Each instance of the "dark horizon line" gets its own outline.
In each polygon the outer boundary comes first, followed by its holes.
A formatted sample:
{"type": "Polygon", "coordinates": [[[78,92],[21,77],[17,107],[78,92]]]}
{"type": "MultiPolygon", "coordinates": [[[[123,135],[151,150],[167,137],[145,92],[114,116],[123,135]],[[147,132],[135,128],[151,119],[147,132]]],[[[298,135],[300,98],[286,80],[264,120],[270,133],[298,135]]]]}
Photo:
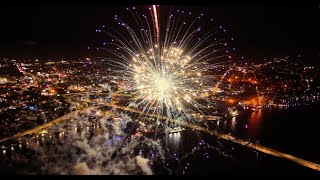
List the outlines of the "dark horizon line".
{"type": "Polygon", "coordinates": [[[51,5],[49,6],[56,5],[86,5],[84,6],[91,5],[148,5],[152,4],[167,5],[219,5],[242,5],[246,6],[251,5],[256,6],[256,5],[260,6],[264,6],[268,5],[280,7],[278,6],[302,6],[300,5],[308,6],[312,6],[319,5],[319,2],[313,1],[291,1],[290,3],[282,1],[258,1],[260,2],[254,1],[245,0],[237,1],[224,1],[226,0],[220,1],[200,0],[196,1],[192,0],[159,0],[145,1],[141,0],[135,1],[126,0],[110,1],[95,1],[91,0],[83,1],[76,1],[78,2],[63,0],[65,1],[50,1],[40,2],[36,0],[32,1],[32,0],[27,2],[23,1],[22,2],[2,1],[0,4],[3,5],[41,5],[39,6],[46,5],[51,5]]]}
{"type": "MultiPolygon", "coordinates": [[[[87,58],[96,59],[104,57],[108,58],[108,56],[99,56],[87,55],[89,56],[83,55],[63,55],[59,56],[53,55],[54,56],[46,55],[31,55],[29,56],[22,57],[14,56],[0,56],[0,64],[3,59],[26,60],[33,60],[37,59],[41,61],[42,60],[68,60],[83,59],[87,58]]],[[[272,55],[261,57],[247,57],[241,58],[244,56],[238,56],[240,55],[233,56],[232,60],[231,61],[237,62],[243,60],[252,62],[256,63],[260,63],[265,60],[267,59],[268,60],[276,58],[283,58],[288,56],[291,57],[299,57],[303,59],[306,58],[310,58],[309,54],[306,55],[302,53],[291,53],[291,54],[284,55],[286,54],[280,55],[272,55]]],[[[310,61],[319,63],[316,58],[313,60],[310,61]]],[[[312,57],[316,57],[318,55],[311,55],[312,57]]],[[[304,61],[302,62],[310,62],[308,61],[302,60],[304,61]]]]}

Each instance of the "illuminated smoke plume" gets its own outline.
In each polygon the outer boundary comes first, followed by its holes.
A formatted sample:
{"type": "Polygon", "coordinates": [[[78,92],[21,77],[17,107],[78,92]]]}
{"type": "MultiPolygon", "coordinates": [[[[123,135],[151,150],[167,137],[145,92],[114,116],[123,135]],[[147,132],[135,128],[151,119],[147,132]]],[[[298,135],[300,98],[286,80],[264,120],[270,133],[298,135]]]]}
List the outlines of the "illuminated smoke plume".
{"type": "Polygon", "coordinates": [[[42,142],[29,140],[29,151],[33,154],[30,159],[21,155],[15,155],[13,160],[22,164],[30,162],[39,169],[30,168],[26,165],[23,171],[17,173],[26,174],[66,174],[87,175],[112,174],[116,175],[137,174],[153,174],[149,162],[154,161],[162,162],[164,159],[164,151],[160,145],[160,142],[140,136],[130,135],[124,132],[127,123],[132,121],[124,114],[117,114],[123,118],[115,120],[107,116],[103,117],[96,117],[97,113],[93,111],[85,114],[78,115],[74,117],[72,122],[67,123],[63,123],[49,129],[49,132],[60,132],[57,137],[52,135],[42,142]],[[94,128],[92,122],[90,126],[88,118],[98,118],[101,123],[94,128]],[[60,129],[64,129],[63,133],[60,129]],[[82,126],[82,128],[75,129],[82,126]]]}

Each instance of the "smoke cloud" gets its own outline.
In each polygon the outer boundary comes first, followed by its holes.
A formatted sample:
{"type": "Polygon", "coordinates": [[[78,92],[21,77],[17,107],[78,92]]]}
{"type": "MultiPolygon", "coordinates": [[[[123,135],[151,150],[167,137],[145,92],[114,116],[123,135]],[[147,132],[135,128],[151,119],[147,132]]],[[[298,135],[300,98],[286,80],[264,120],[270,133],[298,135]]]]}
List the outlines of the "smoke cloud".
{"type": "Polygon", "coordinates": [[[137,136],[129,134],[124,131],[127,127],[127,123],[132,121],[127,114],[119,114],[118,119],[113,119],[108,116],[98,116],[95,110],[75,115],[70,121],[49,128],[48,132],[51,133],[51,137],[45,136],[45,140],[29,140],[28,153],[22,153],[28,155],[21,155],[13,157],[14,162],[19,162],[19,166],[24,167],[18,174],[46,174],[77,175],[120,175],[139,174],[152,175],[153,173],[149,161],[164,162],[164,151],[161,147],[161,142],[150,139],[143,136],[137,136]],[[91,119],[98,119],[99,124],[94,124],[91,119]],[[26,164],[32,162],[32,167],[26,164]],[[58,132],[57,136],[53,135],[58,132]]]}
{"type": "Polygon", "coordinates": [[[152,171],[148,165],[148,161],[150,160],[144,158],[140,156],[137,156],[136,159],[138,165],[146,175],[152,175],[152,171]]]}

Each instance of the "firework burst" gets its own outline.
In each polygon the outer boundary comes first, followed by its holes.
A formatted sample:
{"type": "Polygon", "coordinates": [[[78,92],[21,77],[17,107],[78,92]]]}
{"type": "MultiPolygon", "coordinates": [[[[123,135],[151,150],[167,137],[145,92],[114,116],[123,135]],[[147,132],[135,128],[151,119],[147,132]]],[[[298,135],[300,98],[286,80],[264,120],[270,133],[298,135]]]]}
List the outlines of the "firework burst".
{"type": "Polygon", "coordinates": [[[161,17],[158,12],[159,6],[154,5],[149,7],[149,12],[143,14],[135,7],[126,9],[131,14],[130,21],[115,15],[114,19],[119,27],[103,26],[102,30],[96,30],[99,32],[105,32],[111,37],[109,41],[104,43],[104,48],[109,54],[114,70],[116,81],[126,84],[126,88],[121,90],[130,92],[131,97],[128,106],[140,110],[146,115],[151,115],[160,118],[169,119],[192,120],[193,114],[202,113],[210,113],[206,107],[213,102],[209,97],[212,93],[217,81],[214,81],[214,75],[210,74],[210,67],[216,64],[225,62],[224,58],[228,53],[226,40],[223,34],[225,30],[221,27],[217,27],[213,26],[213,19],[205,20],[204,14],[194,17],[191,12],[181,11],[169,12],[168,17],[164,22],[166,22],[164,29],[160,29],[161,17]]]}

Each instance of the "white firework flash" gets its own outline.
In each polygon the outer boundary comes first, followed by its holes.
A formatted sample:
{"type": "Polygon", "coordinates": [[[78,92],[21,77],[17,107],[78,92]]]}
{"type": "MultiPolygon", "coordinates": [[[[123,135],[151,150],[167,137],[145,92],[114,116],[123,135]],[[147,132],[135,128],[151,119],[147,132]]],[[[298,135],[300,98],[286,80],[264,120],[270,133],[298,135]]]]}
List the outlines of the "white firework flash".
{"type": "Polygon", "coordinates": [[[130,94],[130,101],[127,106],[141,111],[143,115],[170,120],[176,119],[192,122],[194,114],[210,114],[208,107],[214,102],[209,96],[213,94],[218,84],[215,76],[210,71],[210,67],[218,64],[225,63],[229,52],[223,28],[212,26],[214,20],[205,21],[204,13],[194,18],[191,12],[178,10],[175,12],[169,12],[166,24],[165,29],[160,29],[161,19],[163,16],[158,15],[159,6],[154,5],[149,7],[149,12],[142,14],[135,7],[127,9],[131,16],[125,18],[115,15],[114,19],[119,27],[104,26],[96,32],[105,32],[111,40],[102,44],[106,45],[102,49],[107,51],[111,63],[114,69],[114,79],[121,84],[125,84],[120,93],[125,92],[130,94]]]}

